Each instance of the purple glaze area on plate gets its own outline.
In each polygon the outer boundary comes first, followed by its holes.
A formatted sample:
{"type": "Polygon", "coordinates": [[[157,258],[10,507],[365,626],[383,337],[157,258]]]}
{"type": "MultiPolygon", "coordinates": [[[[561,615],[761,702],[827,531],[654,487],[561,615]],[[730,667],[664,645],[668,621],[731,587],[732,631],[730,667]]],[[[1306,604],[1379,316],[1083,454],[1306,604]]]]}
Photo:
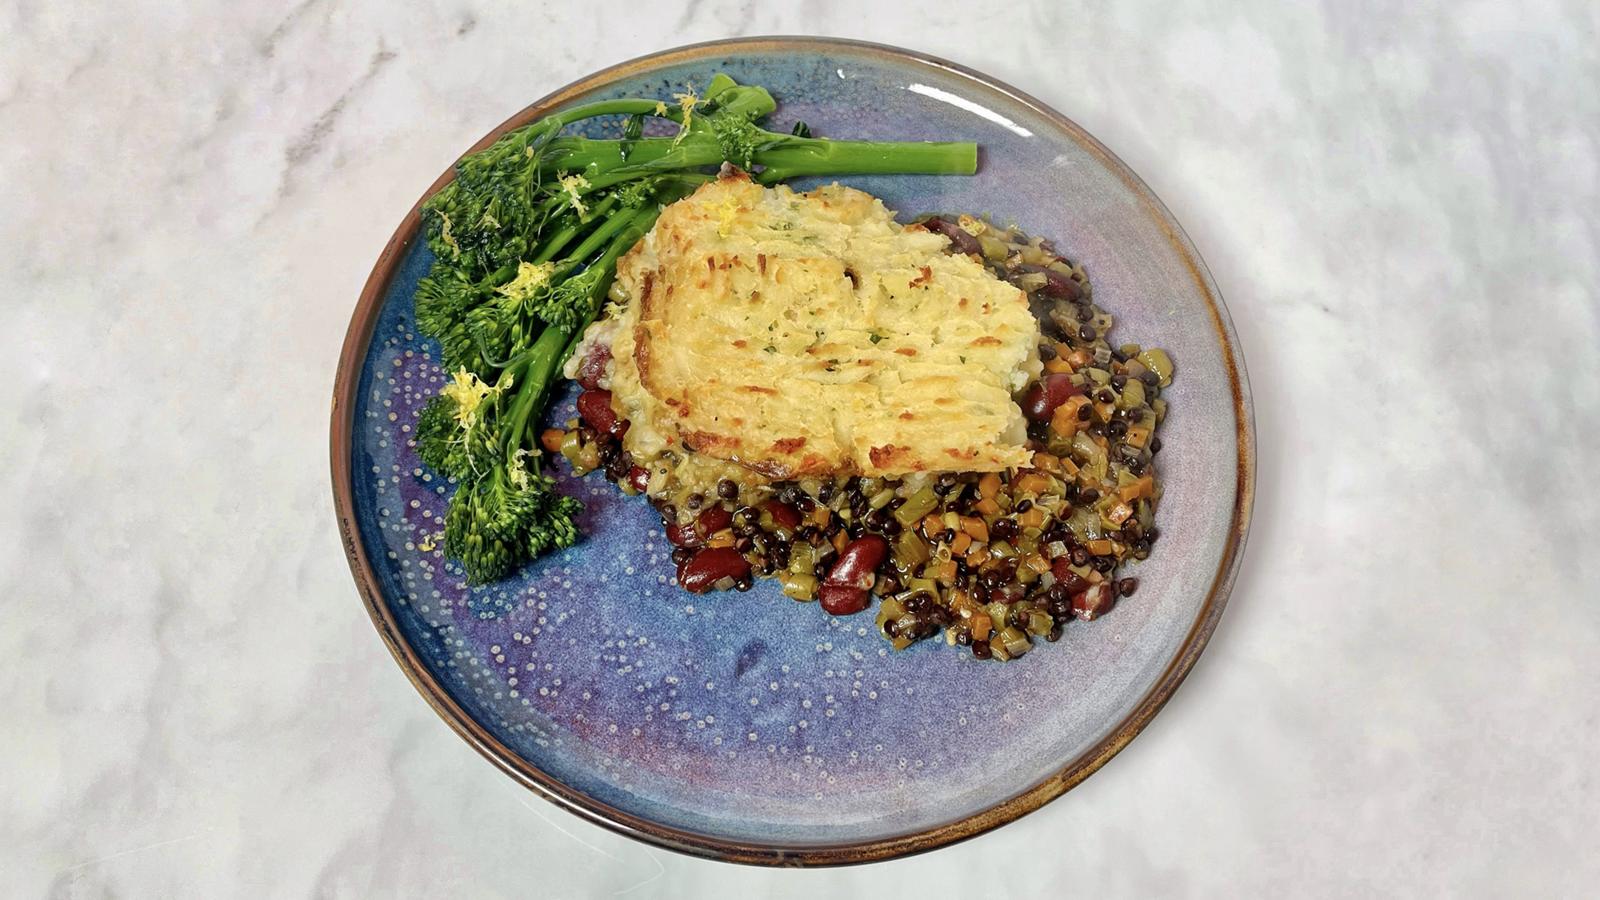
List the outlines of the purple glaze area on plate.
{"type": "MultiPolygon", "coordinates": [[[[1178,369],[1157,465],[1168,486],[1156,521],[1163,534],[1150,561],[1130,568],[1142,587],[1103,620],[1069,625],[1063,638],[1004,665],[979,663],[964,649],[926,641],[898,654],[873,632],[872,612],[838,620],[784,597],[769,580],[747,593],[685,594],[673,582],[670,549],[650,508],[597,477],[574,481],[557,460],[561,488],[586,502],[582,542],[495,586],[468,590],[439,547],[449,487],[421,466],[408,442],[416,411],[442,384],[434,347],[411,327],[412,294],[432,257],[414,240],[387,290],[357,388],[351,458],[356,520],[379,586],[403,636],[442,687],[481,726],[545,774],[602,803],[643,819],[725,840],[800,847],[875,840],[928,829],[978,814],[1041,783],[1116,727],[1159,679],[1194,627],[1228,545],[1240,458],[1229,355],[1209,307],[1203,273],[1192,268],[1141,194],[1056,122],[959,73],[842,47],[835,53],[731,54],[630,77],[583,97],[668,96],[721,71],[768,87],[781,102],[773,130],[802,119],[821,137],[976,140],[982,145],[982,170],[976,178],[841,178],[878,196],[905,218],[926,211],[983,211],[1046,238],[1087,267],[1098,303],[1118,318],[1114,338],[1169,349],[1178,369]]],[[[570,391],[549,420],[572,416],[570,391]]],[[[611,135],[621,126],[611,121],[590,132],[611,135]]]]}

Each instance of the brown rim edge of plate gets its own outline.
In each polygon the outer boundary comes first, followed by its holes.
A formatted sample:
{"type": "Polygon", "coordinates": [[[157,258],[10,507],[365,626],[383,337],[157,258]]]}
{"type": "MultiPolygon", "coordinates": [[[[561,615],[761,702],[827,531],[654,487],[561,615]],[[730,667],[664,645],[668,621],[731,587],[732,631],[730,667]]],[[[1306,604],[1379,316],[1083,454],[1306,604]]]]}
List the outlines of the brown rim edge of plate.
{"type": "Polygon", "coordinates": [[[1240,565],[1254,500],[1255,434],[1248,381],[1231,322],[1203,262],[1169,211],[1136,174],[1077,124],[1031,96],[969,68],[936,57],[887,45],[845,39],[772,35],[697,43],[649,54],[606,68],[557,90],[510,117],[462,155],[473,153],[558,105],[642,70],[735,52],[808,50],[885,57],[943,70],[1021,104],[1056,123],[1129,186],[1160,225],[1206,299],[1229,372],[1239,454],[1230,533],[1205,602],[1182,646],[1154,685],[1110,733],[1041,782],[975,815],[916,832],[863,842],[791,847],[740,842],[665,826],[616,809],[551,778],[488,733],[447,695],[402,636],[384,598],[354,520],[353,475],[350,464],[355,396],[364,359],[381,305],[399,261],[419,232],[421,204],[453,177],[454,163],[418,199],[385,246],[362,290],[342,347],[332,397],[330,450],[335,507],[342,541],[354,579],[376,629],[409,680],[440,717],[481,754],[520,784],[568,811],[614,832],[671,850],[709,859],[755,865],[804,867],[858,864],[925,852],[981,834],[1035,810],[1077,785],[1121,751],[1160,711],[1195,664],[1217,625],[1240,565]]]}

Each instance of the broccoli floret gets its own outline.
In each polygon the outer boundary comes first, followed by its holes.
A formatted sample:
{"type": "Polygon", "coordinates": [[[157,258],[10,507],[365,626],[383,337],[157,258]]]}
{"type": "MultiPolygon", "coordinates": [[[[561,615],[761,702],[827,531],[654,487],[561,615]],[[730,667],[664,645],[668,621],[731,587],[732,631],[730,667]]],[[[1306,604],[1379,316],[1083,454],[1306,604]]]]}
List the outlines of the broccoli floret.
{"type": "Polygon", "coordinates": [[[455,493],[445,519],[445,552],[460,561],[469,583],[480,584],[499,579],[526,561],[548,551],[572,546],[577,537],[575,519],[583,504],[556,491],[552,479],[528,471],[519,460],[496,467],[485,476],[464,481],[455,493]]]}
{"type": "Polygon", "coordinates": [[[441,394],[429,402],[419,415],[414,439],[419,456],[425,463],[459,482],[445,518],[445,553],[461,562],[470,582],[481,583],[495,579],[547,549],[569,546],[577,538],[573,520],[582,504],[555,491],[553,481],[539,471],[539,458],[529,453],[521,441],[535,408],[541,405],[566,345],[564,334],[548,328],[543,336],[502,371],[492,387],[465,370],[458,370],[441,394]]]}
{"type": "Polygon", "coordinates": [[[419,457],[425,464],[450,478],[463,478],[470,470],[470,461],[454,415],[455,403],[448,398],[436,395],[419,412],[413,440],[419,457]]]}

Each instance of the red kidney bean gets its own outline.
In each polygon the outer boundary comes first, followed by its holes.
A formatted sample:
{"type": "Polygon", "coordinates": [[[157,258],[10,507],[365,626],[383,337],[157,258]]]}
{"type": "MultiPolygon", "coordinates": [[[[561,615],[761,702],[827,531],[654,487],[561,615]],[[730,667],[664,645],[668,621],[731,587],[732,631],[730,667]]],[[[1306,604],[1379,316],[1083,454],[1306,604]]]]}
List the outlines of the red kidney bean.
{"type": "Polygon", "coordinates": [[[630,470],[627,476],[628,483],[637,491],[641,493],[645,492],[648,486],[649,478],[649,472],[644,468],[637,466],[633,466],[630,470]]]}
{"type": "Polygon", "coordinates": [[[714,584],[724,578],[740,579],[749,575],[751,570],[749,563],[736,549],[729,547],[699,549],[678,571],[678,581],[685,590],[692,593],[703,593],[711,589],[714,584]]]}
{"type": "Polygon", "coordinates": [[[1064,555],[1053,560],[1051,564],[1051,572],[1057,582],[1064,582],[1068,575],[1073,574],[1070,569],[1070,555],[1064,555]]]}
{"type": "Polygon", "coordinates": [[[798,508],[790,504],[776,500],[768,500],[762,504],[762,508],[769,514],[775,523],[783,527],[791,529],[797,528],[802,524],[803,518],[798,508]]]}
{"type": "Polygon", "coordinates": [[[1083,590],[1088,586],[1088,582],[1070,569],[1072,562],[1069,556],[1062,556],[1052,562],[1052,572],[1057,583],[1063,585],[1066,590],[1074,593],[1083,590]]]}
{"type": "Polygon", "coordinates": [[[1028,417],[1037,421],[1048,421],[1057,408],[1072,396],[1084,394],[1084,388],[1073,383],[1070,375],[1063,373],[1053,373],[1030,386],[1024,397],[1022,407],[1028,417]]]}
{"type": "Polygon", "coordinates": [[[922,223],[927,229],[944,235],[950,239],[952,244],[960,253],[970,255],[975,254],[981,256],[981,245],[977,239],[960,227],[958,223],[945,220],[936,216],[928,219],[922,223]]]}
{"type": "Polygon", "coordinates": [[[732,522],[732,512],[719,504],[706,508],[697,518],[695,525],[695,531],[702,540],[721,530],[729,527],[732,522]]]}
{"type": "Polygon", "coordinates": [[[822,608],[831,615],[842,616],[854,614],[867,608],[869,596],[868,591],[862,588],[838,584],[823,584],[819,589],[818,595],[822,608]]]}
{"type": "Polygon", "coordinates": [[[1019,264],[1012,270],[1021,273],[1035,273],[1045,275],[1047,280],[1045,285],[1038,290],[1046,296],[1071,301],[1079,300],[1082,291],[1081,286],[1069,276],[1047,267],[1029,264],[1019,264]]]}
{"type": "Polygon", "coordinates": [[[825,580],[828,584],[848,586],[864,590],[871,587],[874,571],[886,556],[889,548],[886,540],[879,535],[867,534],[852,541],[844,547],[825,580]]]}
{"type": "Polygon", "coordinates": [[[576,403],[577,410],[582,418],[596,430],[616,436],[622,433],[621,421],[611,407],[611,392],[603,390],[584,390],[578,397],[576,403]]]}
{"type": "Polygon", "coordinates": [[[701,543],[701,539],[692,524],[686,525],[675,522],[666,523],[665,529],[668,540],[676,546],[681,547],[693,547],[701,543]]]}
{"type": "Polygon", "coordinates": [[[1074,594],[1071,599],[1072,610],[1076,617],[1085,620],[1091,620],[1109,611],[1114,603],[1115,595],[1108,584],[1100,583],[1074,594]]]}
{"type": "Polygon", "coordinates": [[[602,343],[592,344],[588,352],[580,363],[577,380],[581,386],[588,390],[596,390],[599,386],[599,381],[605,372],[605,368],[612,356],[609,347],[602,343]]]}

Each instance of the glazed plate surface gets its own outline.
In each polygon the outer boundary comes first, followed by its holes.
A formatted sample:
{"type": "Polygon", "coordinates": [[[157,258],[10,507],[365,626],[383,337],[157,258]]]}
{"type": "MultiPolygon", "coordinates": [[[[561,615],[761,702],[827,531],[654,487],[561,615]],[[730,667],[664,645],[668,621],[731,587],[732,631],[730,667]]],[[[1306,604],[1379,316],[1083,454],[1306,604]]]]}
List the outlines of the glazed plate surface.
{"type": "MultiPolygon", "coordinates": [[[[1128,567],[1142,587],[1101,621],[1069,625],[1063,638],[1008,664],[979,663],[966,651],[929,640],[897,654],[874,632],[871,612],[839,620],[783,597],[769,580],[749,592],[691,596],[677,588],[660,522],[642,498],[627,498],[597,475],[575,482],[557,462],[562,488],[586,502],[581,543],[491,587],[469,589],[438,547],[450,488],[422,467],[408,442],[416,412],[442,384],[435,346],[412,327],[413,292],[432,261],[412,211],[380,258],[350,326],[335,391],[332,461],[340,524],[357,582],[378,629],[417,688],[453,727],[511,776],[570,810],[635,837],[700,855],[767,864],[835,864],[884,858],[956,841],[1031,811],[1083,779],[1130,740],[1163,704],[1196,659],[1222,610],[1247,530],[1253,478],[1253,429],[1243,363],[1221,299],[1183,231],[1137,177],[1076,125],[1009,87],[948,63],[881,46],[807,39],[751,39],[668,51],[589,76],[524,110],[485,140],[563,106],[616,96],[662,97],[705,85],[716,71],[768,88],[780,103],[767,127],[785,131],[798,119],[826,138],[978,141],[981,171],[974,177],[847,177],[839,180],[879,196],[904,219],[929,211],[985,213],[1047,238],[1088,269],[1097,303],[1117,317],[1113,338],[1167,348],[1177,367],[1158,465],[1167,487],[1156,520],[1162,536],[1148,562],[1128,567]]],[[[573,415],[569,391],[548,418],[563,421],[573,415]]],[[[621,123],[601,121],[586,133],[616,137],[621,123]]]]}

